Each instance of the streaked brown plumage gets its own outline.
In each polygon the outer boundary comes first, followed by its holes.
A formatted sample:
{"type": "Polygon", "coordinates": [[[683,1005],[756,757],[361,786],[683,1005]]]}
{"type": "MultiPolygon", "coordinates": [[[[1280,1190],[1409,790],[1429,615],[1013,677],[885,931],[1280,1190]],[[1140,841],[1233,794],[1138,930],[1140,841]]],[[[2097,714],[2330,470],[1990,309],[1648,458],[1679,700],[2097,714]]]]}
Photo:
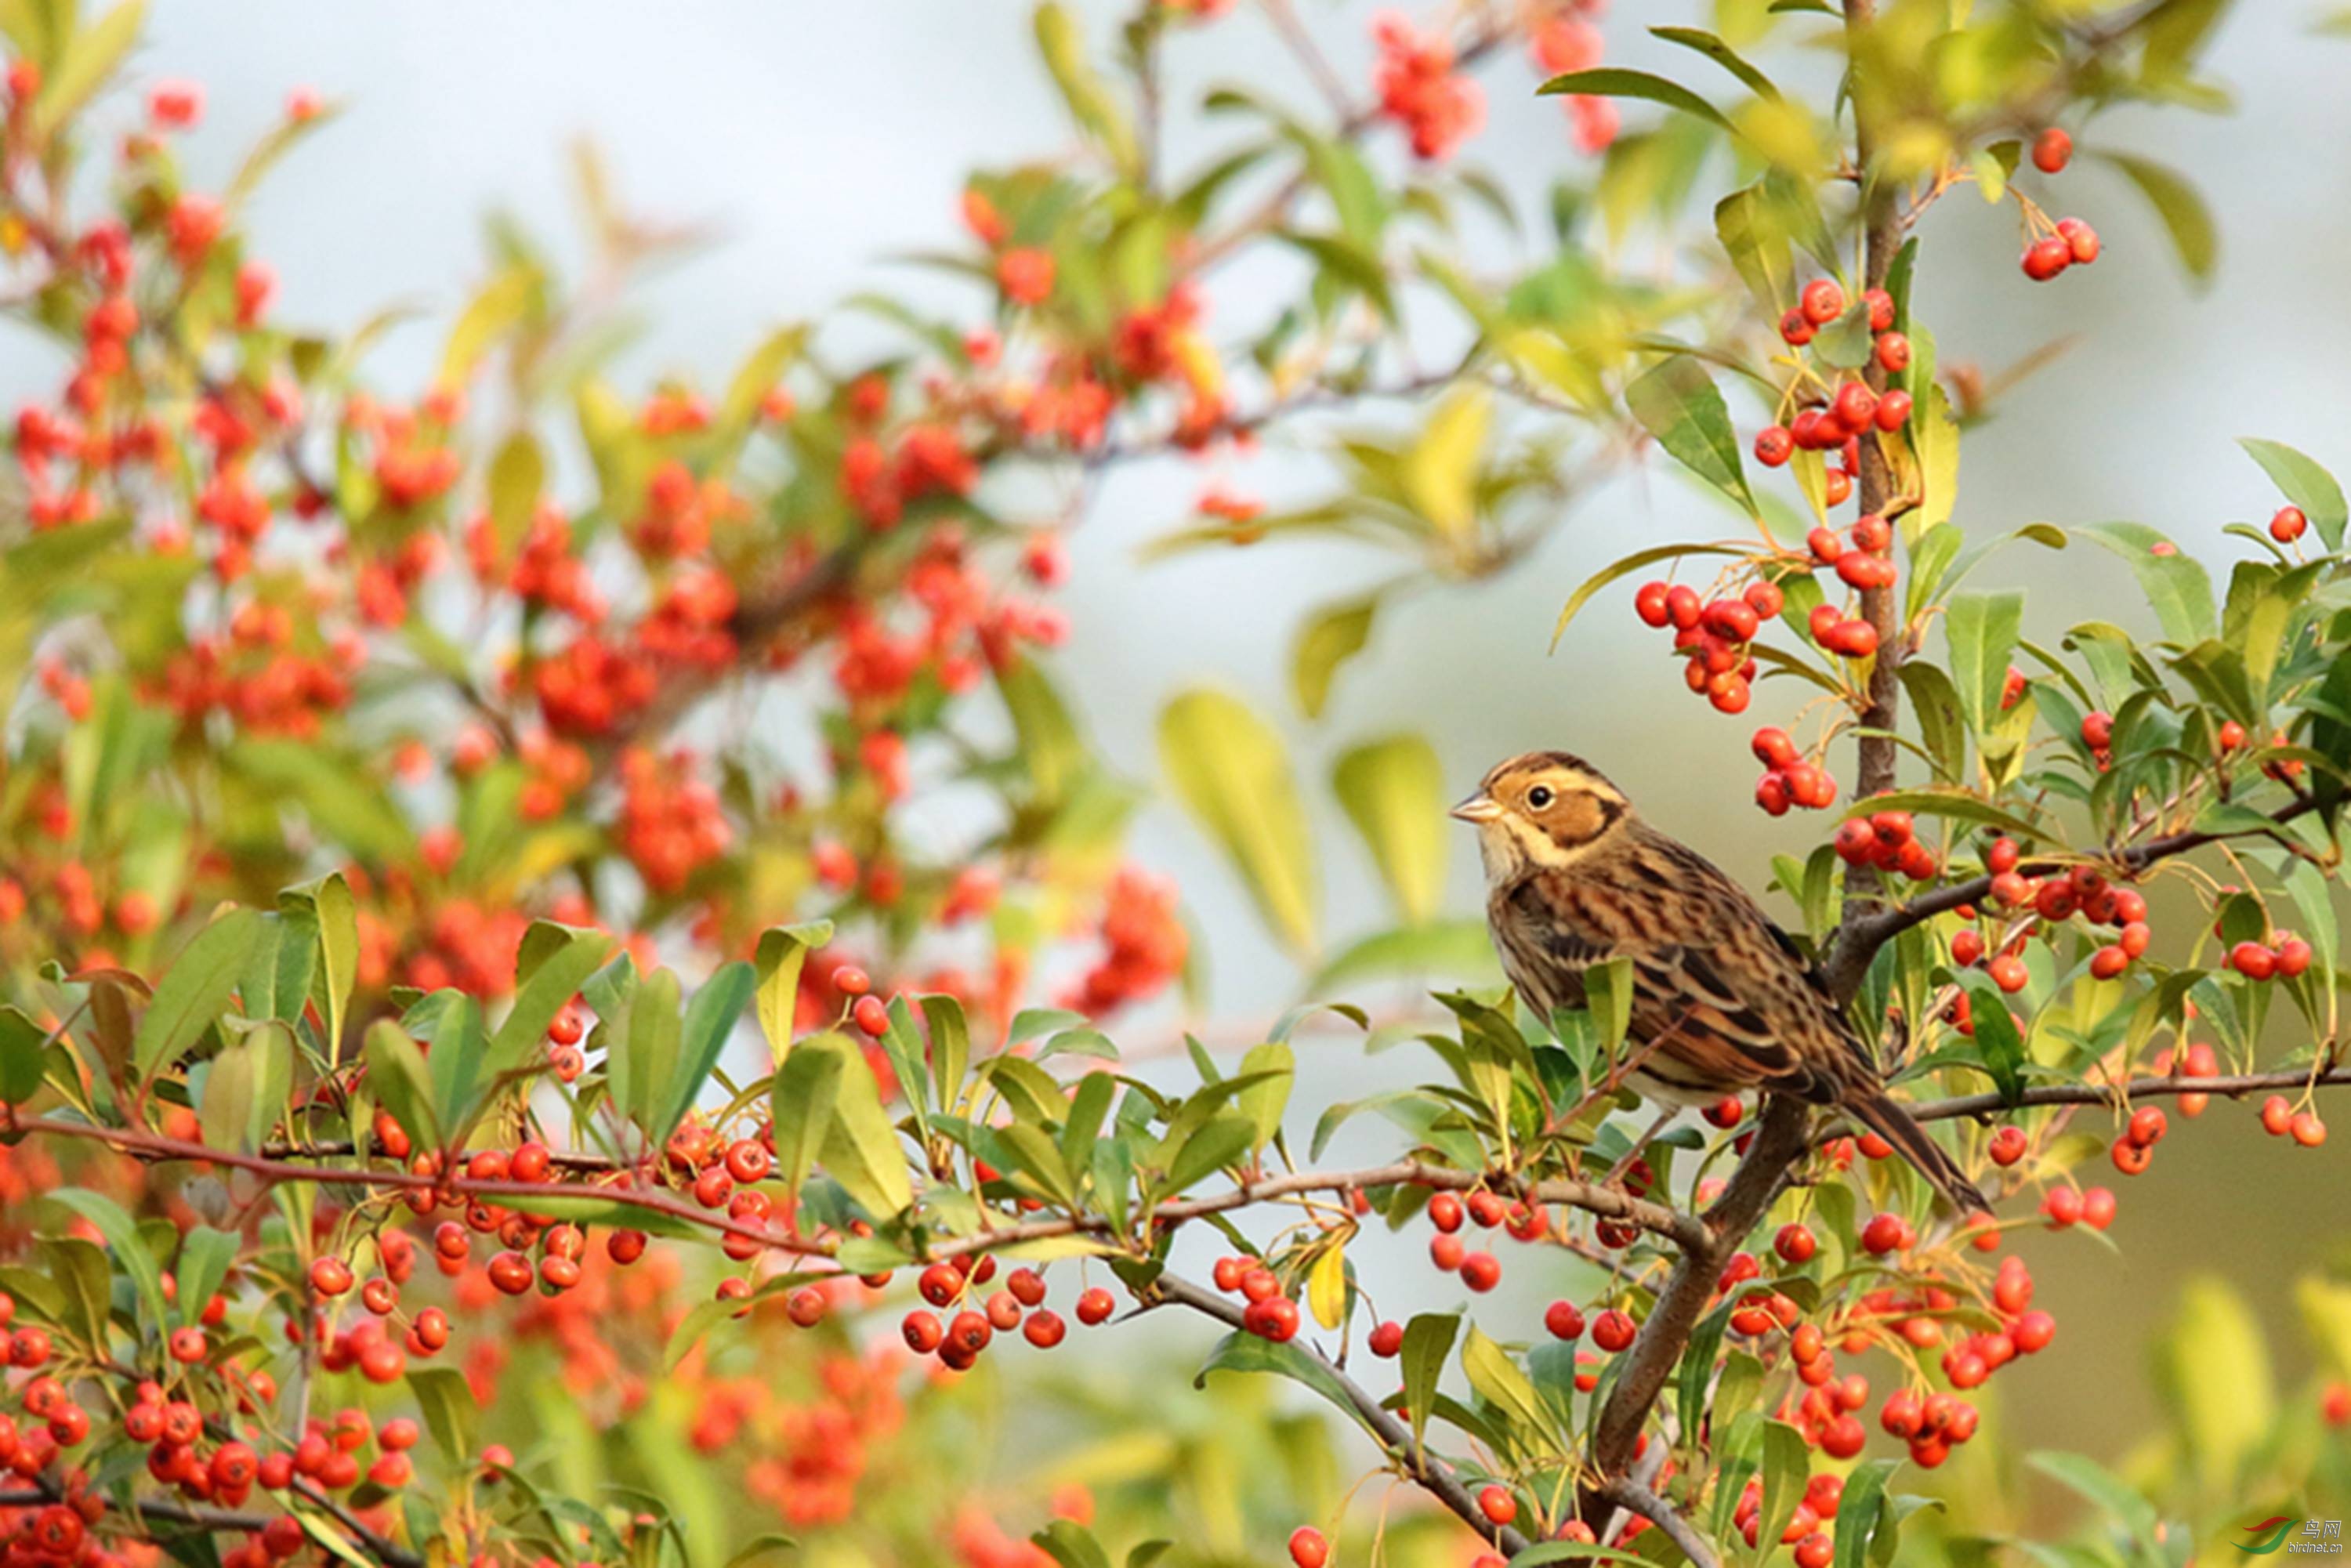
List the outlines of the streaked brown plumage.
{"type": "Polygon", "coordinates": [[[1583,760],[1564,752],[1532,752],[1499,764],[1453,814],[1478,826],[1488,876],[1489,928],[1507,976],[1537,1013],[1583,1002],[1583,970],[1615,957],[1629,959],[1635,986],[1627,1043],[1643,1056],[1625,1082],[1646,1097],[1673,1104],[1706,1104],[1751,1089],[1793,1094],[1814,1103],[1837,1105],[1895,1146],[1949,1201],[1964,1211],[1988,1207],[1956,1163],[1886,1092],[1873,1055],[1795,944],[1736,883],[1694,851],[1647,825],[1614,785],[1583,760]]]}

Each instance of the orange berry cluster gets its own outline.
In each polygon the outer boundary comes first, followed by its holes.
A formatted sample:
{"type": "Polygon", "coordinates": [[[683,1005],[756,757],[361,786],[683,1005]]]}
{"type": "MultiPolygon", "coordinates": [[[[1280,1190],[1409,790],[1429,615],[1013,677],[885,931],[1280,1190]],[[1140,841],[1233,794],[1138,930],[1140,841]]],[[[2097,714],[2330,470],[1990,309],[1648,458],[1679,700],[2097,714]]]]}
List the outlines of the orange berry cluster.
{"type": "Polygon", "coordinates": [[[1758,664],[1748,650],[1764,622],[1782,612],[1785,595],[1774,582],[1760,580],[1750,583],[1741,595],[1704,600],[1689,586],[1652,580],[1636,591],[1634,608],[1644,623],[1655,629],[1672,628],[1676,651],[1687,653],[1686,680],[1692,692],[1706,696],[1717,711],[1735,716],[1748,708],[1758,664]]]}

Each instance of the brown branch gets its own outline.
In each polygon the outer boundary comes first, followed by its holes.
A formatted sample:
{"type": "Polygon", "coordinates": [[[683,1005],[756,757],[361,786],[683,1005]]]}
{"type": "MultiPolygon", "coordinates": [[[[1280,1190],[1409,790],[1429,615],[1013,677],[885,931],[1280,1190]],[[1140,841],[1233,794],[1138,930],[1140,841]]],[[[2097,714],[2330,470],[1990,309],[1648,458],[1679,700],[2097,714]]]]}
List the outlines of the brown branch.
{"type": "Polygon", "coordinates": [[[796,1236],[746,1223],[665,1192],[641,1188],[428,1175],[396,1169],[296,1166],[261,1156],[238,1154],[160,1134],[43,1117],[16,1119],[11,1124],[17,1130],[101,1143],[130,1156],[150,1162],[180,1161],[204,1163],[244,1171],[267,1182],[308,1182],[320,1185],[420,1190],[482,1199],[528,1214],[539,1203],[581,1198],[601,1199],[756,1242],[768,1249],[806,1256],[829,1256],[836,1249],[831,1241],[796,1236]]]}
{"type": "MultiPolygon", "coordinates": [[[[1988,874],[1938,887],[1903,904],[1846,915],[1823,973],[1833,994],[1844,1000],[1856,991],[1876,951],[1898,935],[1936,916],[1989,898],[1993,879],[1988,874]]],[[[2244,829],[2219,831],[2184,831],[2124,848],[2113,857],[2113,863],[2127,873],[2138,873],[2158,862],[2216,842],[2261,834],[2264,830],[2244,829]]],[[[2303,796],[2269,815],[2273,826],[2283,826],[2317,809],[2315,797],[2303,796]]],[[[2044,859],[2022,862],[2015,870],[2028,877],[2045,875],[2068,869],[2068,862],[2044,859]]]]}
{"type": "MultiPolygon", "coordinates": [[[[256,1533],[267,1528],[277,1516],[206,1507],[162,1497],[135,1498],[125,1503],[104,1496],[107,1510],[141,1522],[152,1519],[205,1531],[256,1533]]],[[[358,1545],[386,1568],[422,1568],[423,1558],[360,1526],[329,1500],[312,1495],[308,1500],[324,1505],[359,1538],[358,1545]]],[[[0,1491],[0,1507],[37,1507],[62,1500],[58,1493],[43,1488],[0,1491]]]]}
{"type": "Polygon", "coordinates": [[[1719,1199],[1703,1216],[1708,1243],[1687,1250],[1658,1295],[1593,1426],[1589,1456],[1595,1479],[1585,1490],[1580,1512],[1597,1530],[1613,1502],[1606,1494],[1611,1482],[1621,1482],[1627,1474],[1641,1431],[1709,1301],[1728,1256],[1763,1217],[1797,1159],[1809,1148],[1810,1106],[1788,1095],[1767,1096],[1752,1143],[1719,1199]]]}
{"type": "Polygon", "coordinates": [[[2089,1082],[2039,1085],[2025,1089],[2012,1101],[1992,1092],[1909,1105],[1914,1119],[1922,1122],[1986,1115],[2011,1109],[2055,1105],[2126,1104],[2144,1100],[2199,1093],[2237,1098],[2252,1093],[2333,1087],[2351,1087],[2351,1066],[2278,1071],[2263,1073],[2193,1077],[2144,1077],[2108,1086],[2089,1082]]]}
{"type": "MultiPolygon", "coordinates": [[[[1558,1204],[1637,1227],[1688,1249],[1710,1247],[1713,1238],[1699,1217],[1633,1197],[1619,1189],[1566,1178],[1519,1183],[1481,1173],[1405,1161],[1340,1173],[1308,1171],[1241,1183],[1227,1192],[1158,1205],[1142,1217],[1144,1228],[1175,1224],[1281,1197],[1313,1192],[1349,1193],[1374,1187],[1407,1185],[1459,1192],[1486,1186],[1541,1204],[1558,1204]]],[[[1114,1227],[1103,1216],[1076,1215],[1019,1223],[934,1245],[925,1256],[929,1261],[1024,1241],[1067,1235],[1114,1233],[1114,1227]]]]}
{"type": "Polygon", "coordinates": [[[1599,1488],[1599,1495],[1611,1504],[1628,1509],[1646,1519],[1679,1549],[1694,1568],[1718,1568],[1719,1560],[1711,1546],[1669,1501],[1655,1491],[1628,1479],[1617,1479],[1599,1488]]]}
{"type": "MultiPolygon", "coordinates": [[[[1317,1364],[1343,1391],[1351,1406],[1381,1442],[1392,1461],[1410,1479],[1508,1556],[1515,1556],[1530,1544],[1517,1530],[1496,1526],[1485,1518],[1472,1492],[1453,1469],[1427,1453],[1426,1444],[1416,1444],[1410,1428],[1320,1352],[1293,1341],[1290,1347],[1317,1364]]],[[[1216,1319],[1242,1333],[1242,1312],[1211,1292],[1172,1275],[1164,1274],[1148,1288],[1155,1301],[1174,1301],[1216,1319]]]]}

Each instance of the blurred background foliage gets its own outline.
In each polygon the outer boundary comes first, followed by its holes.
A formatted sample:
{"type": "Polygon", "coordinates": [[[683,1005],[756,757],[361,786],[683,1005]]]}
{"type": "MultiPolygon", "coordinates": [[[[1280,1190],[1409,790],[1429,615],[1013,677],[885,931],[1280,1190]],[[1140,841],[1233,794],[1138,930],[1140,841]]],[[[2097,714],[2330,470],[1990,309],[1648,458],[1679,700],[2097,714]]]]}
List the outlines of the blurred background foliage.
{"type": "MultiPolygon", "coordinates": [[[[370,382],[423,388],[470,362],[468,320],[509,352],[513,394],[558,393],[589,439],[550,439],[538,457],[557,489],[641,488],[643,454],[595,447],[590,368],[634,392],[673,376],[726,396],[753,343],[843,371],[921,348],[955,360],[981,303],[968,251],[940,267],[974,163],[998,171],[975,186],[1082,281],[1054,305],[1093,331],[1165,281],[1097,183],[1079,220],[1068,170],[1223,167],[1252,194],[1290,166],[1311,186],[1297,231],[1237,257],[1210,297],[1230,363],[1175,375],[1194,400],[1216,378],[1241,413],[1299,402],[1243,448],[1040,465],[1003,510],[1071,518],[1059,703],[1011,684],[1008,714],[1032,760],[1076,726],[1105,766],[1099,808],[1135,862],[1175,873],[1195,938],[1187,990],[1136,1010],[1126,1036],[1241,1033],[1307,994],[1376,995],[1408,1009],[1414,972],[1483,975],[1471,855],[1408,824],[1507,752],[1561,744],[1601,761],[1658,820],[1761,888],[1773,852],[1803,852],[1817,825],[1761,821],[1748,806],[1744,730],[1673,696],[1678,675],[1606,598],[1544,654],[1563,593],[1604,562],[1660,540],[1727,532],[1722,504],[1653,462],[1614,401],[1628,334],[1713,343],[1736,329],[1738,283],[1681,246],[1711,135],[1630,105],[1631,135],[1585,153],[1517,53],[1490,65],[1484,126],[1455,162],[1426,168],[1387,136],[1343,152],[1320,83],[1254,8],[1196,29],[1168,17],[1156,92],[1208,105],[1146,141],[1093,105],[1132,8],[1079,5],[1041,30],[1026,8],[908,3],[816,13],[718,5],[658,20],[622,7],[517,5],[465,16],[159,5],[136,70],[207,82],[212,112],[183,143],[192,186],[225,187],[292,81],[319,82],[349,109],[245,204],[252,249],[279,267],[281,318],[370,340],[370,382]],[[1215,820],[1216,789],[1186,777],[1210,750],[1287,784],[1305,854],[1215,820]],[[1330,328],[1370,316],[1394,334],[1378,356],[1330,328]],[[1516,351],[1456,377],[1477,332],[1516,351]],[[419,295],[418,281],[467,276],[482,291],[419,295]],[[489,211],[488,256],[465,235],[489,211]]],[[[2159,178],[2086,166],[2069,193],[2126,262],[2063,294],[2020,284],[2007,214],[1965,199],[1936,211],[1918,308],[1984,394],[1970,423],[1963,526],[1980,539],[2042,519],[2141,518],[2217,559],[2224,524],[2266,516],[2274,494],[2232,438],[2258,432],[2340,463],[2351,321],[2338,307],[2351,130],[2328,19],[2296,5],[2231,9],[2178,96],[2220,115],[2125,106],[2100,121],[2101,141],[2194,174],[2218,242],[2159,178]]],[[[856,1411],[862,1479],[904,1506],[810,1538],[810,1561],[988,1559],[1081,1485],[1112,1542],[1175,1532],[1197,1562],[1260,1562],[1291,1522],[1333,1508],[1357,1469],[1343,1437],[1262,1381],[1217,1376],[1204,1399],[1184,1385],[1202,1336],[1170,1325],[1046,1372],[991,1370],[892,1412],[862,1385],[848,1339],[779,1391],[755,1330],[667,1378],[649,1354],[617,1385],[554,1314],[517,1340],[486,1436],[543,1453],[583,1492],[604,1472],[663,1490],[704,1555],[736,1507],[674,1441],[733,1397],[762,1446],[818,1469],[844,1460],[839,1411],[856,1411]],[[567,1369],[583,1400],[643,1397],[644,1414],[589,1443],[559,1385],[567,1369]],[[995,1473],[977,1512],[936,1483],[995,1473]]],[[[2134,1186],[2107,1249],[2077,1236],[2036,1256],[2043,1303],[2075,1330],[1986,1405],[1991,1432],[1933,1482],[1970,1531],[2060,1531],[2082,1517],[2075,1494],[2024,1460],[2041,1448],[2094,1453],[2182,1516],[2232,1529],[2295,1495],[2351,1513],[2343,1439],[2326,1440],[2314,1389],[2350,1372],[2351,1240],[2342,1145],[2304,1161],[2225,1105],[2134,1186]]],[[[2080,551],[1999,559],[1983,580],[2032,585],[2036,630],[2094,617],[2151,623],[2119,567],[2080,551]]],[[[1801,35],[1761,5],[1725,0],[1666,18],[1627,4],[1600,25],[1609,63],[1687,70],[1650,21],[1694,22],[1745,47],[1801,35]]],[[[1375,69],[1367,6],[1300,5],[1353,104],[1375,69]]],[[[1383,1058],[1301,1050],[1299,1101],[1323,1104],[1409,1080],[1383,1058]]],[[[61,363],[22,335],[0,372],[12,401],[51,394],[61,363]]],[[[911,831],[946,863],[984,817],[948,800],[911,831]]],[[[1430,1563],[1459,1553],[1451,1526],[1399,1519],[1388,1544],[1430,1563]]],[[[1512,1279],[1498,1307],[1522,1313],[1593,1281],[1512,1279]]],[[[745,925],[806,893],[798,867],[745,893],[745,925]]],[[[1366,1287],[1401,1305],[1430,1287],[1367,1257],[1366,1287]]],[[[333,793],[280,752],[255,778],[333,793]]],[[[407,831],[354,803],[340,841],[407,831]]],[[[1795,47],[1772,59],[1792,91],[1825,61],[1795,47]]],[[[481,891],[493,901],[543,868],[510,860],[481,891]]],[[[236,868],[257,889],[301,870],[291,857],[236,868]]],[[[704,721],[757,730],[788,717],[765,705],[704,721]]],[[[132,736],[126,776],[156,767],[162,737],[132,736]]],[[[1784,718],[1797,699],[1767,686],[1754,717],[1784,718]]],[[[1080,856],[1096,898],[1110,860],[1080,856]]]]}

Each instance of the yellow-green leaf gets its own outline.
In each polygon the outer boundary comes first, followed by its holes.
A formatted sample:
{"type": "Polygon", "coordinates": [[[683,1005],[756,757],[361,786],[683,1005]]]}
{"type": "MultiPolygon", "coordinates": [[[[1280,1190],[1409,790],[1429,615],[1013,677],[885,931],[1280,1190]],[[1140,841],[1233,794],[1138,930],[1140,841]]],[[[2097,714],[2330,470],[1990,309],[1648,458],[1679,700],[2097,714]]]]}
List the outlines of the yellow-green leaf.
{"type": "Polygon", "coordinates": [[[1272,932],[1296,955],[1311,956],[1316,946],[1318,888],[1308,821],[1280,737],[1243,703],[1219,691],[1196,690],[1179,695],[1163,710],[1157,729],[1162,766],[1179,797],[1239,873],[1272,932]]]}
{"type": "Polygon", "coordinates": [[[1445,810],[1442,765],[1429,744],[1418,735],[1405,735],[1363,744],[1343,755],[1333,768],[1332,791],[1366,844],[1405,923],[1417,927],[1434,915],[1444,891],[1450,833],[1445,810]]]}
{"type": "Polygon", "coordinates": [[[1447,538],[1458,541],[1469,534],[1476,525],[1476,496],[1479,462],[1491,423],[1490,395],[1480,386],[1463,385],[1447,395],[1434,410],[1416,442],[1404,454],[1401,479],[1416,508],[1447,538]]]}

